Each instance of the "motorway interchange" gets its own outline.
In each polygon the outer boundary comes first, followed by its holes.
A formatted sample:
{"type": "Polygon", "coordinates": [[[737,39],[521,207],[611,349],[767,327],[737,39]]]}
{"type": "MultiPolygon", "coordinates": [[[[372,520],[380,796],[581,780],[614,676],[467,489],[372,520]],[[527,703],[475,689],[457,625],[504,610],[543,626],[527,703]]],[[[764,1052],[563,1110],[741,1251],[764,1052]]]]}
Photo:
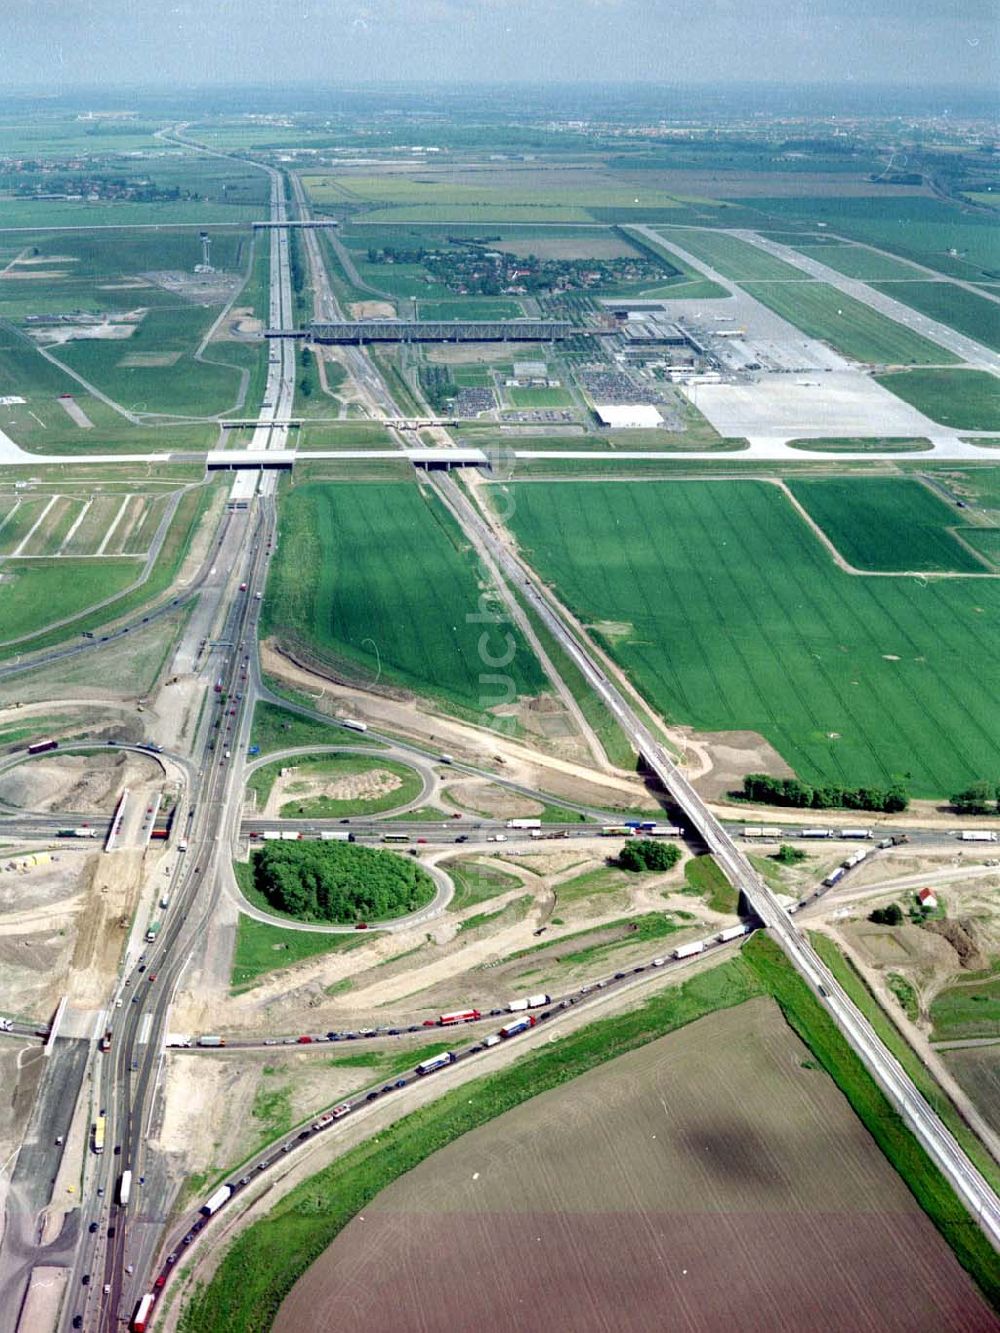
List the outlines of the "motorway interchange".
{"type": "MultiPolygon", "coordinates": [[[[205,682],[221,680],[228,696],[242,695],[226,732],[226,749],[216,746],[207,724],[184,762],[190,820],[185,832],[189,850],[174,869],[171,910],[143,965],[157,980],[135,992],[136,1002],[113,1008],[109,1049],[55,1036],[35,1118],[49,1143],[19,1160],[11,1193],[22,1205],[10,1223],[0,1287],[19,1306],[27,1272],[46,1255],[58,1257],[71,1268],[63,1325],[106,1332],[138,1312],[145,1296],[153,1308],[179,1253],[210,1225],[210,1217],[192,1213],[165,1231],[172,1199],[165,1168],[147,1144],[174,992],[205,922],[232,884],[231,850],[244,834],[266,831],[267,821],[243,825],[242,804],[254,704],[265,697],[256,649],[260,602],[239,591],[263,587],[275,532],[274,474],[262,467],[254,471],[250,508],[226,513],[215,555],[223,573],[211,580],[207,565],[183,599],[211,587],[223,625],[220,642],[200,663],[205,682]],[[59,1155],[53,1142],[67,1133],[67,1116],[89,1063],[113,1150],[88,1162],[79,1209],[54,1247],[33,1233],[34,1217],[43,1202],[36,1181],[57,1176],[59,1155]],[[125,1171],[134,1183],[127,1203],[111,1205],[125,1171]]],[[[558,604],[464,489],[450,476],[434,475],[432,483],[487,566],[516,618],[515,586],[576,667],[662,784],[684,823],[714,856],[754,916],[775,938],[995,1245],[1000,1243],[1000,1202],[755,870],[740,845],[688,782],[598,657],[574,634],[558,604]]],[[[271,348],[264,402],[253,434],[252,453],[285,449],[295,383],[295,346],[291,339],[274,339],[271,348]]],[[[342,1115],[333,1108],[247,1164],[220,1209],[305,1142],[426,1077],[415,1072],[365,1092],[342,1115]]],[[[594,994],[565,996],[542,1009],[536,1022],[555,1029],[578,1006],[599,1003],[602,994],[642,983],[671,969],[652,959],[633,972],[607,977],[594,994]]],[[[292,310],[287,231],[279,226],[268,231],[271,262],[271,327],[291,328],[292,310]]],[[[339,316],[314,232],[304,231],[319,316],[339,316]]],[[[386,416],[402,417],[380,375],[361,349],[351,349],[360,381],[386,416]]],[[[102,639],[75,644],[1,669],[2,676],[99,648],[102,639]]],[[[283,177],[266,167],[271,177],[271,220],[287,220],[283,177]]],[[[487,1060],[498,1047],[481,1040],[454,1053],[456,1061],[487,1060]]],[[[177,597],[148,615],[161,615],[182,599],[177,597]]],[[[580,826],[567,826],[568,836],[589,836],[580,826]]],[[[433,837],[425,824],[417,836],[433,837]]],[[[476,834],[491,836],[484,822],[476,834]]],[[[129,632],[123,625],[106,637],[129,632]]],[[[401,436],[411,448],[421,442],[401,436]]]]}

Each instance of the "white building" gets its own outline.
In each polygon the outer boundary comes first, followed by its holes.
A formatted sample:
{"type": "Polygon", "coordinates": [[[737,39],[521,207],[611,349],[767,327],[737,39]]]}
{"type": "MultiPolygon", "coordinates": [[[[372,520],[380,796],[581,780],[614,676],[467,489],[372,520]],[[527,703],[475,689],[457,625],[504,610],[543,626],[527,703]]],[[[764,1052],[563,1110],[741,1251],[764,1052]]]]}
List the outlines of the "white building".
{"type": "Polygon", "coordinates": [[[595,404],[595,410],[602,425],[618,429],[651,428],[661,427],[663,422],[659,412],[655,406],[644,404],[629,404],[601,405],[595,404]]]}

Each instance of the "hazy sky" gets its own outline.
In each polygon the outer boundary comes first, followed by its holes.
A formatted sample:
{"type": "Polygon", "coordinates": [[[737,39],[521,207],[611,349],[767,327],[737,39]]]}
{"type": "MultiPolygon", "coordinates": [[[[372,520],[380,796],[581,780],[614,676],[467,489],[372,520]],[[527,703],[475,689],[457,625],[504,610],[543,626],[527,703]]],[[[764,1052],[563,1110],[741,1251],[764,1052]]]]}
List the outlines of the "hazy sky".
{"type": "Polygon", "coordinates": [[[0,0],[0,48],[5,86],[29,84],[62,89],[81,84],[259,83],[478,80],[710,82],[725,80],[789,83],[950,84],[984,88],[997,84],[999,54],[997,5],[991,0],[784,0],[766,5],[749,0],[0,0]]]}

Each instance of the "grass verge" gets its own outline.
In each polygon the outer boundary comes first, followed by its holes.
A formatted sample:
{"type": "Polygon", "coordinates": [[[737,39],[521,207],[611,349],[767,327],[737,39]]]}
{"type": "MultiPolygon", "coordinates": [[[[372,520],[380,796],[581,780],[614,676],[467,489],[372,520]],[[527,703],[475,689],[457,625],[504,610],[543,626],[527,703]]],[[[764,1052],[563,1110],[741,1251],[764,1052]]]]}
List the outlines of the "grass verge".
{"type": "Polygon", "coordinates": [[[684,866],[685,883],[689,890],[704,896],[707,904],[712,910],[722,913],[735,914],[738,908],[739,894],[729,882],[711,855],[700,855],[686,862],[684,866]]]}

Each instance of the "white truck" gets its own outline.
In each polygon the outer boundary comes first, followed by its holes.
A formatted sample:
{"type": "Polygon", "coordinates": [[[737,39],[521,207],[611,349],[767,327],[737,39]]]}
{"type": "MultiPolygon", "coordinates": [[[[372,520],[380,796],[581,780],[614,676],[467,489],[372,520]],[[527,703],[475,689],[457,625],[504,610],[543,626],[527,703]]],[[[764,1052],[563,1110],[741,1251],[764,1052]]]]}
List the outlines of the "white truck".
{"type": "Polygon", "coordinates": [[[672,957],[676,960],[683,959],[701,954],[705,948],[705,941],[695,941],[677,946],[672,953],[672,957]]]}
{"type": "Polygon", "coordinates": [[[997,842],[998,836],[996,832],[987,830],[963,830],[958,834],[959,840],[970,842],[989,843],[997,842]]]}
{"type": "Polygon", "coordinates": [[[525,998],[512,1001],[507,1005],[507,1010],[512,1013],[525,1011],[531,1009],[543,1007],[551,1002],[551,997],[545,993],[539,993],[525,998]]]}
{"type": "Polygon", "coordinates": [[[506,821],[506,828],[510,830],[529,830],[541,828],[541,822],[540,818],[515,818],[506,821]]]}
{"type": "Polygon", "coordinates": [[[362,721],[347,718],[341,720],[343,727],[358,732],[366,732],[368,728],[368,724],[362,721]]]}
{"type": "Polygon", "coordinates": [[[232,1186],[227,1184],[219,1187],[200,1208],[199,1212],[206,1218],[211,1217],[229,1200],[233,1193],[232,1186]]]}
{"type": "Polygon", "coordinates": [[[717,934],[716,939],[718,943],[725,943],[741,937],[747,934],[750,928],[748,924],[743,923],[727,928],[717,934]]]}

